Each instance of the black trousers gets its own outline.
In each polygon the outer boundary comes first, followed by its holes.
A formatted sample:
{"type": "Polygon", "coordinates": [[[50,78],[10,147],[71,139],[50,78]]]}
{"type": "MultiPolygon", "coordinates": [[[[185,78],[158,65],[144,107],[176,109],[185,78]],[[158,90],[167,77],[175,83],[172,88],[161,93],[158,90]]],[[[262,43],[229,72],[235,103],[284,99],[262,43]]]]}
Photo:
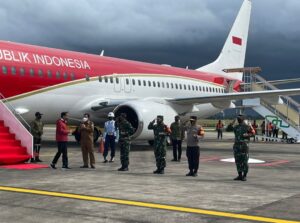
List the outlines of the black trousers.
{"type": "Polygon", "coordinates": [[[200,155],[200,150],[199,146],[193,147],[189,147],[188,145],[186,152],[186,153],[188,160],[189,168],[190,172],[195,173],[197,173],[199,167],[200,155]]]}
{"type": "Polygon", "coordinates": [[[172,139],[173,152],[173,156],[174,160],[179,160],[181,159],[182,149],[182,140],[172,139]],[[177,150],[178,152],[178,157],[177,154],[177,150]]]}
{"type": "Polygon", "coordinates": [[[54,164],[56,164],[62,153],[62,159],[63,167],[68,167],[68,163],[67,146],[67,142],[57,142],[58,150],[52,162],[54,164]]]}
{"type": "Polygon", "coordinates": [[[111,155],[110,153],[111,158],[114,158],[115,154],[115,141],[116,137],[113,135],[106,135],[104,146],[104,151],[103,155],[105,159],[106,158],[108,154],[109,146],[111,150],[111,155]]]}

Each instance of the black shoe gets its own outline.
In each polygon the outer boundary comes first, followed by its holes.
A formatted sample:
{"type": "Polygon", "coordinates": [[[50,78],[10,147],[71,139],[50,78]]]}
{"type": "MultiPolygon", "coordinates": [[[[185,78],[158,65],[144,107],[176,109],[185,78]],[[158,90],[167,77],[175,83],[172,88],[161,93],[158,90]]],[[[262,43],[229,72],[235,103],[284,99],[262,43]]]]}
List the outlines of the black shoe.
{"type": "Polygon", "coordinates": [[[176,159],[172,159],[171,161],[175,162],[179,160],[176,159]]]}
{"type": "Polygon", "coordinates": [[[90,168],[95,169],[95,166],[93,165],[90,166],[92,167],[90,168]]]}
{"type": "Polygon", "coordinates": [[[153,171],[154,174],[157,174],[161,171],[159,169],[155,169],[157,170],[153,171]]]}
{"type": "Polygon", "coordinates": [[[36,160],[33,158],[31,158],[30,162],[32,163],[36,163],[36,160]]]}
{"type": "Polygon", "coordinates": [[[238,175],[235,179],[234,177],[234,180],[242,180],[243,177],[239,175],[239,177],[238,175]]]}
{"type": "Polygon", "coordinates": [[[107,163],[109,161],[105,159],[103,162],[103,163],[107,163]]]}
{"type": "Polygon", "coordinates": [[[193,176],[193,174],[194,173],[190,172],[185,175],[187,176],[193,176]]]}
{"type": "Polygon", "coordinates": [[[40,157],[36,157],[35,160],[35,162],[44,162],[38,158],[40,157]]]}
{"type": "Polygon", "coordinates": [[[247,181],[247,179],[244,175],[241,180],[242,181],[247,181]]]}
{"type": "Polygon", "coordinates": [[[179,162],[182,160],[180,159],[176,160],[179,162]]]}
{"type": "Polygon", "coordinates": [[[193,173],[192,175],[193,177],[197,177],[199,175],[197,173],[193,173]]]}
{"type": "Polygon", "coordinates": [[[128,171],[129,170],[128,167],[122,167],[117,170],[119,171],[128,171]]]}
{"type": "Polygon", "coordinates": [[[123,171],[124,167],[123,166],[119,168],[118,171],[123,171]]]}
{"type": "Polygon", "coordinates": [[[112,158],[108,161],[111,163],[114,162],[114,158],[112,158]]]}
{"type": "Polygon", "coordinates": [[[82,165],[84,166],[80,166],[80,168],[88,168],[88,166],[86,165],[82,165]]]}
{"type": "Polygon", "coordinates": [[[163,169],[159,171],[158,174],[164,174],[164,170],[163,169]]]}
{"type": "Polygon", "coordinates": [[[63,166],[62,169],[71,169],[71,168],[67,166],[63,166]]]}
{"type": "Polygon", "coordinates": [[[54,169],[58,169],[54,166],[56,165],[52,163],[48,166],[50,166],[50,168],[54,169]]]}

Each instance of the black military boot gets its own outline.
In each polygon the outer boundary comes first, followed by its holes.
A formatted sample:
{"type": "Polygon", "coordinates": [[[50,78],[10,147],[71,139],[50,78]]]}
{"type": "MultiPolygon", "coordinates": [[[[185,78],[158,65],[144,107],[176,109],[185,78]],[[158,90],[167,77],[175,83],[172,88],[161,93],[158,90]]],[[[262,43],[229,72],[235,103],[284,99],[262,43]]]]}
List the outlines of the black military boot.
{"type": "Polygon", "coordinates": [[[243,176],[241,180],[243,181],[247,181],[247,172],[244,172],[243,176]]]}
{"type": "Polygon", "coordinates": [[[235,178],[233,179],[236,180],[242,180],[243,176],[242,177],[242,172],[238,172],[238,176],[235,178]]]}
{"type": "Polygon", "coordinates": [[[187,176],[193,176],[193,172],[191,170],[190,172],[185,175],[187,176]]]}
{"type": "Polygon", "coordinates": [[[31,158],[30,161],[32,163],[36,163],[35,158],[31,158]]]}
{"type": "Polygon", "coordinates": [[[38,155],[36,158],[35,156],[35,162],[43,162],[41,159],[40,160],[38,155]]]}
{"type": "Polygon", "coordinates": [[[157,170],[153,171],[154,174],[157,174],[161,171],[159,169],[155,169],[157,170]]]}
{"type": "Polygon", "coordinates": [[[164,174],[164,169],[160,169],[158,173],[159,174],[164,174]]]}

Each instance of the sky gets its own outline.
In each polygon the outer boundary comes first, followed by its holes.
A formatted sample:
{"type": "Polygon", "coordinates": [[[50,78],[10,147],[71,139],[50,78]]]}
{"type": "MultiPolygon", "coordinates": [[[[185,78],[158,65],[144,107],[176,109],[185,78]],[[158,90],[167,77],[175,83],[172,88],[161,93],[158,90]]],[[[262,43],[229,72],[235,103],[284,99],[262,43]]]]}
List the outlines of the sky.
{"type": "MultiPolygon", "coordinates": [[[[69,50],[98,54],[104,49],[105,55],[109,56],[161,64],[169,64],[173,66],[195,69],[211,62],[218,56],[241,5],[243,0],[105,0],[0,0],[0,39],[69,50]]],[[[269,80],[300,77],[299,55],[300,51],[300,0],[252,0],[252,13],[246,58],[246,66],[261,66],[263,71],[261,75],[269,80]]],[[[299,87],[299,83],[293,87],[299,87]]]]}

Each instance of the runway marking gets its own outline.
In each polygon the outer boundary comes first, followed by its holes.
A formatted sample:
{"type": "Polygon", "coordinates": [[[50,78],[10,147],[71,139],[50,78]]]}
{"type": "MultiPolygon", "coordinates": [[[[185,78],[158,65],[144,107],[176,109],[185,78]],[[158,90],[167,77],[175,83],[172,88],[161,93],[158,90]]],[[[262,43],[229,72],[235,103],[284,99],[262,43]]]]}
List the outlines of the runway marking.
{"type": "Polygon", "coordinates": [[[199,214],[217,217],[222,217],[238,219],[245,220],[249,220],[258,222],[279,223],[300,223],[300,221],[295,221],[280,219],[249,215],[218,211],[208,210],[196,208],[193,208],[178,206],[161,204],[135,201],[118,199],[101,197],[92,196],[76,194],[48,191],[32,189],[21,188],[2,186],[0,186],[0,191],[14,192],[28,194],[32,194],[46,196],[66,198],[73,199],[88,201],[101,202],[105,203],[118,204],[131,206],[142,207],[157,209],[182,212],[188,213],[199,214]]]}
{"type": "Polygon", "coordinates": [[[268,163],[260,164],[255,164],[255,166],[277,166],[283,164],[289,163],[291,161],[285,160],[276,160],[278,161],[273,161],[268,163]]]}

